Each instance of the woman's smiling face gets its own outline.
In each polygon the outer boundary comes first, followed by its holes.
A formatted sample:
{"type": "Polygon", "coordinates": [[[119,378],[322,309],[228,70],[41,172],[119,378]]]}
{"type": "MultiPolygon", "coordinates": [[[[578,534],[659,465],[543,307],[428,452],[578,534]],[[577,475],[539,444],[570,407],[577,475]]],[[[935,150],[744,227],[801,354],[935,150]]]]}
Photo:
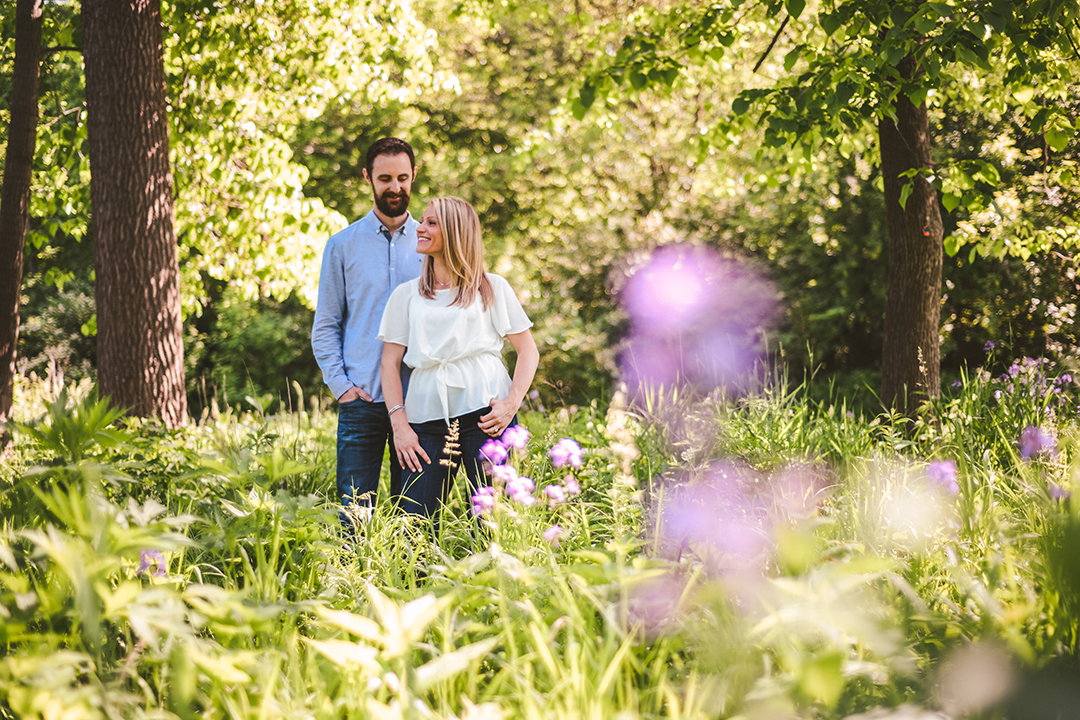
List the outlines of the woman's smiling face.
{"type": "Polygon", "coordinates": [[[438,223],[434,210],[430,206],[424,210],[417,231],[417,252],[426,255],[434,255],[441,254],[443,249],[443,237],[441,228],[438,223]]]}

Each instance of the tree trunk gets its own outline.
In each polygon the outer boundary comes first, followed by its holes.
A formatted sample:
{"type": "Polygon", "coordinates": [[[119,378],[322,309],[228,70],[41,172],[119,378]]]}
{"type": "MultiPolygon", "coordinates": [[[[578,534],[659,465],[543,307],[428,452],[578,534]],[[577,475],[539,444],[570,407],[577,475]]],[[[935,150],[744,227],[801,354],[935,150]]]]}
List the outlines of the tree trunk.
{"type": "MultiPolygon", "coordinates": [[[[940,395],[940,320],[943,228],[936,191],[924,177],[910,179],[913,188],[903,208],[900,202],[903,187],[909,180],[898,176],[906,170],[931,167],[931,141],[926,106],[915,107],[906,96],[900,94],[895,103],[896,121],[882,117],[878,126],[889,241],[889,263],[882,366],[882,402],[909,415],[924,401],[940,395]]],[[[911,77],[915,70],[914,60],[908,57],[901,62],[900,69],[904,77],[911,77]]]]}
{"type": "Polygon", "coordinates": [[[94,243],[99,384],[102,394],[139,417],[160,416],[168,428],[184,424],[187,412],[184,379],[176,238],[173,223],[172,179],[170,175],[160,0],[82,0],[82,19],[91,178],[91,231],[94,243]]]}
{"type": "Polygon", "coordinates": [[[20,303],[25,242],[39,111],[39,87],[42,28],[42,0],[19,0],[16,7],[15,54],[12,83],[11,113],[2,190],[0,194],[0,449],[5,445],[8,435],[3,426],[11,419],[13,403],[13,386],[19,329],[20,303]]]}

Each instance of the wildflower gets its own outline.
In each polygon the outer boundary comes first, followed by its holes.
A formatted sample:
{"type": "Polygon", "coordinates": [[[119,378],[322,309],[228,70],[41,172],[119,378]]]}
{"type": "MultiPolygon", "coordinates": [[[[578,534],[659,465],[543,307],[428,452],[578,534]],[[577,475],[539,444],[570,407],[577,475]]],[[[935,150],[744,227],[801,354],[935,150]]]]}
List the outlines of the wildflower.
{"type": "Polygon", "coordinates": [[[508,459],[509,453],[508,448],[501,441],[494,439],[490,439],[480,449],[481,458],[494,465],[502,465],[508,459]]]}
{"type": "Polygon", "coordinates": [[[528,396],[530,399],[535,400],[539,399],[540,395],[539,391],[537,390],[532,390],[529,394],[528,396]]]}
{"type": "Polygon", "coordinates": [[[1048,481],[1048,493],[1053,500],[1063,500],[1071,497],[1071,492],[1063,488],[1052,481],[1048,481]]]}
{"type": "Polygon", "coordinates": [[[995,347],[995,343],[991,340],[988,340],[984,345],[984,351],[988,356],[995,347]]]}
{"type": "Polygon", "coordinates": [[[1040,427],[1028,426],[1022,431],[1019,441],[1020,457],[1026,460],[1036,455],[1043,454],[1052,456],[1056,454],[1056,439],[1048,432],[1040,427]]]}
{"type": "Polygon", "coordinates": [[[500,486],[504,486],[516,479],[518,475],[516,471],[512,466],[502,465],[498,465],[490,468],[490,475],[494,485],[500,486]]]}
{"type": "Polygon", "coordinates": [[[164,577],[166,570],[166,563],[164,557],[160,552],[151,550],[142,550],[140,553],[140,563],[138,567],[137,574],[147,574],[156,577],[164,577]]]}
{"type": "Polygon", "coordinates": [[[571,497],[579,495],[581,491],[580,485],[574,476],[568,473],[564,478],[563,482],[563,486],[568,497],[571,497]]]}
{"type": "Polygon", "coordinates": [[[544,491],[548,498],[550,508],[554,508],[563,503],[567,500],[567,494],[565,489],[561,486],[557,484],[553,484],[544,488],[544,491]]]}
{"type": "Polygon", "coordinates": [[[957,480],[957,468],[955,462],[951,460],[939,460],[930,463],[926,471],[927,477],[933,486],[952,495],[959,493],[959,486],[957,480]]]}
{"type": "Polygon", "coordinates": [[[502,444],[507,448],[511,448],[523,452],[531,437],[530,432],[524,427],[520,425],[514,425],[505,430],[500,439],[502,444]]]}
{"type": "Polygon", "coordinates": [[[544,540],[555,547],[559,547],[559,539],[564,533],[564,529],[558,525],[553,525],[544,531],[543,536],[544,540]]]}
{"type": "Polygon", "coordinates": [[[475,494],[471,497],[472,505],[472,513],[474,517],[485,514],[493,508],[495,504],[495,488],[491,486],[485,486],[479,488],[475,494]]]}
{"type": "Polygon", "coordinates": [[[507,482],[505,487],[507,495],[512,500],[525,507],[529,507],[535,504],[536,499],[532,494],[535,489],[535,484],[531,479],[525,476],[518,476],[507,482]]]}
{"type": "Polygon", "coordinates": [[[582,451],[580,445],[570,438],[562,438],[553,446],[549,452],[549,456],[555,468],[560,468],[568,464],[575,468],[580,468],[582,465],[582,451]]]}
{"type": "Polygon", "coordinates": [[[951,383],[951,387],[955,388],[959,388],[962,386],[962,382],[958,380],[951,383]]]}

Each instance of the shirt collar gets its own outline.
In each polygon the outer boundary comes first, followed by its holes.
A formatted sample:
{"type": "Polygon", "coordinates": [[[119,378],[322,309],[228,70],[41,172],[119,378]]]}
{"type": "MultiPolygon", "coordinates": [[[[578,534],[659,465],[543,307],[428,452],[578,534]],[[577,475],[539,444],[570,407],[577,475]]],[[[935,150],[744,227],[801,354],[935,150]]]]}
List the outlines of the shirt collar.
{"type": "MultiPolygon", "coordinates": [[[[373,208],[365,218],[367,225],[371,232],[381,234],[381,230],[384,226],[376,214],[373,208]]],[[[396,230],[392,231],[392,236],[404,231],[410,229],[411,226],[419,224],[407,210],[405,222],[396,230]]]]}

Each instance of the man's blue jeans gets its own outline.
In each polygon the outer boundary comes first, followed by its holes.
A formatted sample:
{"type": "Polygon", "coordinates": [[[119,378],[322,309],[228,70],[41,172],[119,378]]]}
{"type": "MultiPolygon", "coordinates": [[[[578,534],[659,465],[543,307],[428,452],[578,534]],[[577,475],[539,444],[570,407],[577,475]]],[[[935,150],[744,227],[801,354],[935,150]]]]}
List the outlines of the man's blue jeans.
{"type": "Polygon", "coordinates": [[[340,517],[345,528],[352,528],[356,521],[346,510],[354,502],[362,507],[370,508],[375,505],[383,458],[388,442],[390,446],[390,486],[391,496],[396,496],[399,492],[401,481],[401,468],[393,446],[392,429],[385,404],[358,399],[339,404],[337,439],[337,487],[342,506],[340,517]]]}

